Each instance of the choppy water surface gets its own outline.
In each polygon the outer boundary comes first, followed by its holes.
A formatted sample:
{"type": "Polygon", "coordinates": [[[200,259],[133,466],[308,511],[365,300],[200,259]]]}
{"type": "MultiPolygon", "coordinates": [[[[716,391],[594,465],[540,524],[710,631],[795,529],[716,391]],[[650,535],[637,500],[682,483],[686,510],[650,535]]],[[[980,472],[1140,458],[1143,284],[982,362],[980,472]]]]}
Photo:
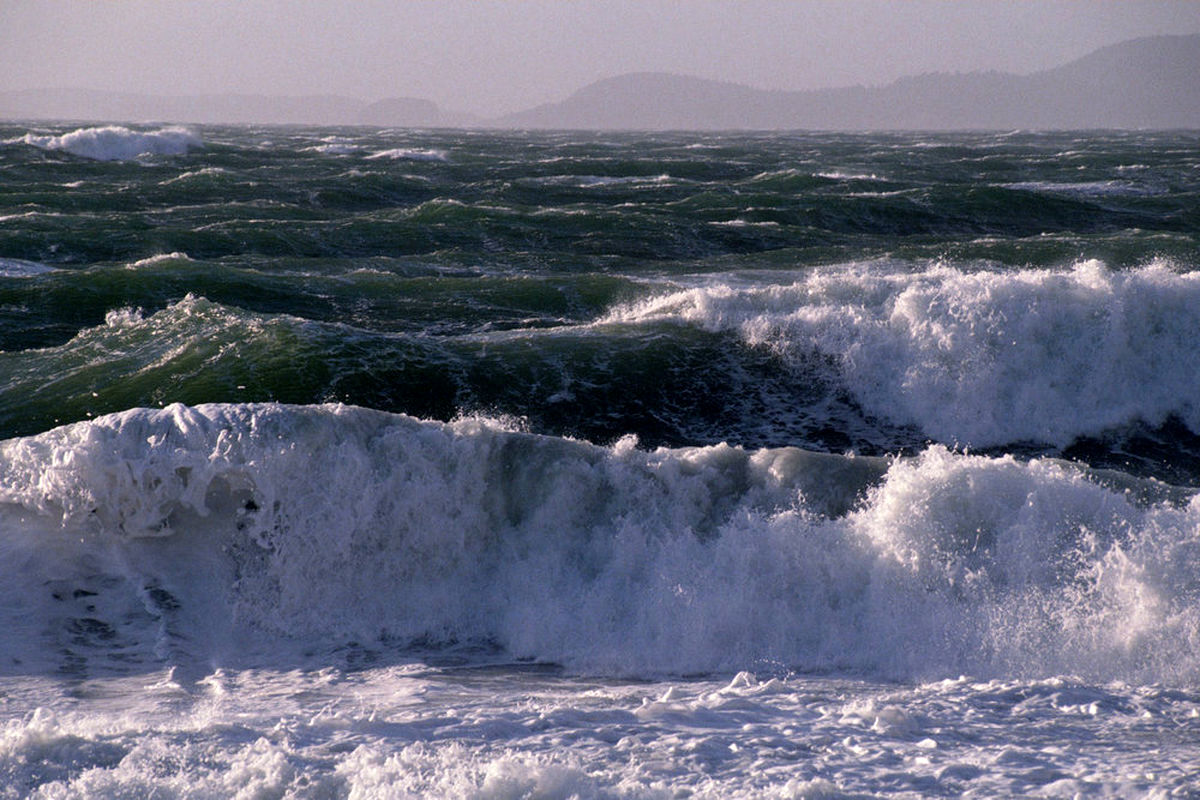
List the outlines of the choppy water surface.
{"type": "Polygon", "coordinates": [[[0,706],[0,796],[521,797],[1200,796],[1200,270],[1200,137],[1189,133],[770,135],[423,132],[358,129],[9,126],[0,127],[0,706]]]}

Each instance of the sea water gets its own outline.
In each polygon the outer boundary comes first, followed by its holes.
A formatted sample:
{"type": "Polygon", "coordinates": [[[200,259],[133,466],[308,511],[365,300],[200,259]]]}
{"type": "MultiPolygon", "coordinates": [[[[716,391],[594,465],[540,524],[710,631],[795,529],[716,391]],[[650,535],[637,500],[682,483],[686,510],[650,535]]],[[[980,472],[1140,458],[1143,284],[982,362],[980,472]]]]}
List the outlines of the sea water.
{"type": "Polygon", "coordinates": [[[1191,133],[753,134],[620,134],[6,124],[0,141],[0,797],[493,798],[1200,796],[1200,138],[1191,133]]]}

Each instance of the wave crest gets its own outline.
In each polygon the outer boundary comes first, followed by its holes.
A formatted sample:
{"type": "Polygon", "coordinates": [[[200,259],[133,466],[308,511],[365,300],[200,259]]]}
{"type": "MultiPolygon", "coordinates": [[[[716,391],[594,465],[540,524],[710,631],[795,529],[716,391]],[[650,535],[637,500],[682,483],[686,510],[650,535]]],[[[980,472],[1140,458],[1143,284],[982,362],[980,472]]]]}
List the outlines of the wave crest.
{"type": "Polygon", "coordinates": [[[370,159],[384,159],[404,161],[439,162],[449,162],[447,151],[436,149],[402,148],[396,148],[377,152],[366,157],[370,159]]]}
{"type": "Polygon", "coordinates": [[[1200,327],[1200,272],[1180,272],[1161,262],[1128,271],[1114,271],[1093,260],[1065,270],[974,271],[939,265],[917,274],[872,268],[817,272],[787,286],[739,287],[722,285],[678,291],[614,310],[604,322],[634,323],[675,321],[715,330],[736,330],[749,344],[774,348],[799,370],[811,366],[813,352],[836,359],[839,379],[869,414],[903,425],[913,425],[939,442],[982,447],[1026,441],[1064,446],[1079,438],[1140,421],[1159,426],[1170,416],[1179,416],[1191,430],[1200,432],[1200,367],[1193,335],[1200,327]]]}
{"type": "Polygon", "coordinates": [[[30,145],[44,149],[62,151],[86,158],[103,161],[130,160],[146,155],[183,155],[190,149],[202,147],[203,143],[199,136],[184,127],[167,127],[151,131],[136,131],[122,126],[85,127],[59,136],[26,134],[22,141],[30,145]]]}

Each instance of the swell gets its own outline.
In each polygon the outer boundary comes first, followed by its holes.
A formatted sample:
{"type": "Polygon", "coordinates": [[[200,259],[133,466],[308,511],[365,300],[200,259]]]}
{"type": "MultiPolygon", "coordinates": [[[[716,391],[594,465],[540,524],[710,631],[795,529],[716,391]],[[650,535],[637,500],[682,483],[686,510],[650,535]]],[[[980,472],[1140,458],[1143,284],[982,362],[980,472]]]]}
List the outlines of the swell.
{"type": "Polygon", "coordinates": [[[393,658],[413,647],[488,645],[514,658],[553,662],[593,674],[644,675],[762,668],[847,671],[906,678],[1075,674],[1089,679],[1172,683],[1195,680],[1200,639],[1200,566],[1194,541],[1200,512],[1191,491],[1052,461],[957,455],[937,446],[912,459],[893,461],[817,454],[792,448],[751,450],[723,446],[645,451],[629,438],[609,447],[525,433],[486,419],[462,419],[448,425],[342,406],[216,405],[131,411],[0,444],[6,671],[141,669],[198,659],[207,665],[320,661],[351,645],[393,658]]]}
{"type": "Polygon", "coordinates": [[[391,258],[227,264],[200,260],[178,251],[120,265],[52,270],[44,265],[4,262],[14,274],[19,267],[28,275],[0,282],[0,352],[60,346],[87,329],[102,324],[110,312],[141,308],[145,313],[170,308],[187,296],[200,297],[253,314],[282,314],[323,323],[341,322],[372,332],[422,332],[439,336],[525,327],[538,328],[592,320],[619,299],[634,295],[637,284],[625,278],[600,274],[561,275],[489,274],[479,270],[391,258]]]}
{"type": "Polygon", "coordinates": [[[418,134],[392,131],[204,128],[202,147],[182,132],[100,129],[28,131],[10,126],[0,134],[0,257],[63,264],[132,261],[160,252],[180,251],[205,260],[238,257],[362,257],[433,254],[455,249],[664,262],[817,247],[848,249],[855,258],[905,245],[958,244],[983,238],[1032,239],[1055,234],[1119,241],[1126,237],[1182,239],[1163,251],[1195,256],[1196,192],[1191,142],[1181,135],[1105,136],[1084,144],[1083,161],[1057,158],[1081,144],[1059,134],[1004,141],[988,135],[873,137],[815,134],[804,137],[721,137],[699,158],[694,136],[567,138],[561,136],[455,132],[418,134]],[[115,136],[95,152],[122,156],[124,160],[92,160],[60,149],[115,136]],[[141,146],[158,154],[138,161],[141,146]]]}

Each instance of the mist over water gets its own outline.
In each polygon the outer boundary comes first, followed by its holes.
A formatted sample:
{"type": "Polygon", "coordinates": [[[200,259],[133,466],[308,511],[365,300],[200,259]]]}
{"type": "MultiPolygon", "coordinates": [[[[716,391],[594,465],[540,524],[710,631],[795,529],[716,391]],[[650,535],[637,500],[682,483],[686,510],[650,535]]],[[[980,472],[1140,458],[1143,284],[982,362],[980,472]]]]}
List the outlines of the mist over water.
{"type": "Polygon", "coordinates": [[[1188,796],[1198,723],[1200,422],[1197,377],[1200,152],[1191,133],[754,135],[416,132],[357,128],[11,126],[0,130],[0,510],[4,796],[444,796],[511,797],[1113,795],[1188,796]]]}

